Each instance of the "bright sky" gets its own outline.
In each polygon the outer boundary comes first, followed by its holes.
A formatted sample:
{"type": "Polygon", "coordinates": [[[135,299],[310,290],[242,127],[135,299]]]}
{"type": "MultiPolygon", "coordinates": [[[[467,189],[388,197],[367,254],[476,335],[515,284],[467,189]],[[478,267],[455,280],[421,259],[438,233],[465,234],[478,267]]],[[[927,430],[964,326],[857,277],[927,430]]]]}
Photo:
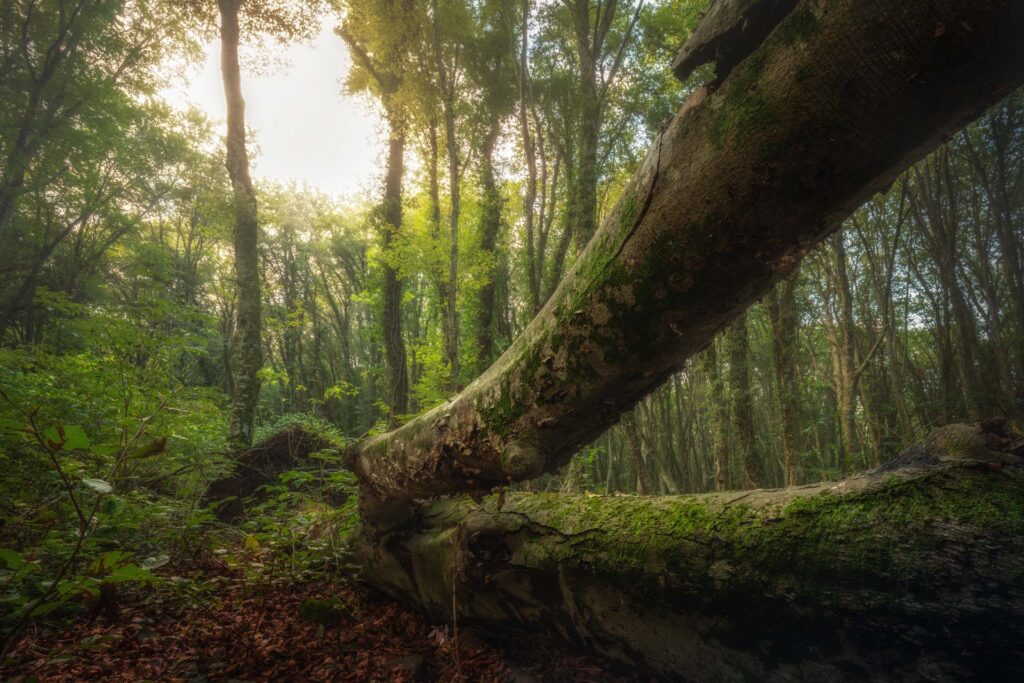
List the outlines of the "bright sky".
{"type": "MultiPolygon", "coordinates": [[[[304,184],[336,197],[356,195],[370,190],[381,165],[383,147],[378,114],[363,100],[342,95],[341,81],[349,66],[349,56],[341,39],[334,35],[328,23],[312,44],[296,44],[283,51],[275,43],[269,46],[282,54],[273,66],[260,68],[246,63],[243,52],[242,82],[248,128],[256,134],[252,173],[255,178],[304,184]]],[[[216,121],[223,135],[225,107],[219,67],[219,40],[206,45],[203,64],[188,70],[190,82],[164,92],[168,102],[181,109],[194,104],[216,121]]]]}

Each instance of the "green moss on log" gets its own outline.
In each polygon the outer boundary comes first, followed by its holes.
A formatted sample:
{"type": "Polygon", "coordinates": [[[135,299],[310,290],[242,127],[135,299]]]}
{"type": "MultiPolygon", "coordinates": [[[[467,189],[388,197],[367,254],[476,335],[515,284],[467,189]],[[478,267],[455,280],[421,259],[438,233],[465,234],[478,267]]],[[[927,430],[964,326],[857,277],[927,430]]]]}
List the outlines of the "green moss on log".
{"type": "MultiPolygon", "coordinates": [[[[645,497],[544,494],[509,495],[498,517],[520,521],[523,532],[532,524],[551,530],[536,548],[521,547],[535,559],[545,554],[548,562],[590,566],[597,572],[620,573],[627,570],[693,585],[704,585],[711,579],[720,590],[731,576],[742,585],[769,575],[785,575],[806,588],[817,587],[825,594],[832,579],[856,583],[884,576],[911,584],[920,574],[935,572],[921,557],[937,535],[967,533],[971,529],[1024,538],[1024,497],[1019,476],[967,473],[939,486],[927,479],[896,479],[877,488],[841,494],[826,491],[810,497],[797,497],[783,505],[756,505],[724,496],[645,497]],[[735,569],[725,577],[708,574],[712,565],[725,561],[735,569]]],[[[450,503],[464,515],[464,503],[450,503]]],[[[494,502],[486,502],[483,510],[494,510],[494,502]]]]}
{"type": "Polygon", "coordinates": [[[480,504],[460,497],[425,504],[407,528],[362,539],[355,548],[365,579],[391,594],[411,601],[439,619],[450,618],[454,600],[461,624],[550,631],[608,655],[689,680],[768,680],[775,671],[781,680],[856,680],[901,672],[940,671],[939,679],[958,679],[961,672],[989,666],[996,679],[1024,662],[1015,627],[1024,617],[1024,467],[1019,453],[1024,438],[997,428],[958,425],[941,429],[883,469],[839,482],[789,489],[663,497],[527,494],[488,497],[480,504]],[[857,676],[847,668],[856,660],[857,676]]]}
{"type": "Polygon", "coordinates": [[[709,138],[716,149],[722,149],[727,141],[731,140],[735,144],[741,144],[748,136],[764,126],[775,114],[775,106],[760,87],[759,81],[768,58],[766,53],[757,52],[736,68],[726,86],[726,91],[719,100],[722,108],[717,114],[709,130],[709,138]]]}

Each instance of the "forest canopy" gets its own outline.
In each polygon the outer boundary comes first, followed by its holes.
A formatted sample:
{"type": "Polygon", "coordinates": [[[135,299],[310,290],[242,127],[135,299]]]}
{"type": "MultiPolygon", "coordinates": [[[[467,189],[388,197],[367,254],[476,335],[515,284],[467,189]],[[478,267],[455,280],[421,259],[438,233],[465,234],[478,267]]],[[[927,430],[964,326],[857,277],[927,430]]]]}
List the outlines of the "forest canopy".
{"type": "MultiPolygon", "coordinates": [[[[353,0],[173,2],[158,0],[9,0],[0,11],[0,437],[0,628],[9,658],[28,624],[94,613],[114,585],[149,586],[217,548],[234,569],[306,579],[352,561],[343,538],[357,526],[357,477],[344,453],[452,400],[498,360],[587,258],[586,248],[605,222],[645,219],[630,194],[678,110],[745,87],[744,105],[710,129],[710,148],[736,150],[767,104],[755,81],[734,86],[709,63],[680,83],[670,66],[707,9],[703,0],[519,0],[353,0]],[[372,192],[344,200],[321,189],[250,177],[260,135],[246,130],[241,45],[283,46],[306,40],[328,25],[352,59],[340,89],[375,112],[383,142],[372,192]],[[160,93],[218,37],[228,120],[172,107],[160,93]],[[286,452],[286,462],[237,497],[259,493],[229,525],[219,521],[207,487],[232,475],[254,443],[286,452]],[[316,436],[314,448],[279,439],[290,430],[316,436]]],[[[1024,91],[1016,90],[946,139],[868,200],[709,343],[625,410],[559,468],[507,486],[520,493],[674,495],[789,487],[837,480],[883,466],[939,426],[1000,416],[1024,429],[1024,91]]],[[[804,1],[808,13],[796,33],[769,39],[799,51],[831,3],[804,1]]],[[[181,590],[194,597],[207,588],[192,577],[181,590]]]]}

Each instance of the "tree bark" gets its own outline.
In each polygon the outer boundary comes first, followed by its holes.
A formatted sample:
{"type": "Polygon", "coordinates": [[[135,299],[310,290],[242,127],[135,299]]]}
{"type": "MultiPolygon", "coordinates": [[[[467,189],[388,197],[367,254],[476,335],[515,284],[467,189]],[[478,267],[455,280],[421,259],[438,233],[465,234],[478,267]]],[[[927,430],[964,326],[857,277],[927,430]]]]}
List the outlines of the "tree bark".
{"type": "MultiPolygon", "coordinates": [[[[398,417],[408,412],[409,386],[404,339],[402,335],[401,316],[402,284],[397,266],[386,259],[384,265],[384,288],[383,319],[386,363],[388,370],[388,403],[390,411],[389,419],[392,425],[398,424],[398,417]]],[[[385,180],[384,204],[383,245],[385,253],[390,253],[401,230],[402,220],[402,183],[404,171],[404,158],[405,136],[402,125],[395,116],[389,116],[389,150],[385,180]]]]}
{"type": "Polygon", "coordinates": [[[836,234],[831,241],[834,258],[834,287],[837,299],[838,327],[837,349],[839,374],[836,378],[837,400],[840,416],[840,430],[842,451],[840,462],[840,474],[845,477],[850,471],[850,466],[854,457],[859,455],[859,441],[855,417],[856,407],[860,392],[856,364],[857,328],[853,313],[853,295],[848,273],[848,267],[845,245],[842,234],[836,234]]]}
{"type": "Polygon", "coordinates": [[[465,498],[444,499],[421,508],[407,527],[355,546],[364,580],[440,619],[499,632],[516,628],[560,637],[626,663],[682,680],[1010,680],[1024,663],[1024,643],[1017,628],[1024,615],[1024,461],[1024,438],[974,426],[955,425],[939,430],[888,467],[838,482],[778,490],[662,497],[514,494],[486,497],[480,506],[465,498]]]}
{"type": "Polygon", "coordinates": [[[591,18],[591,0],[562,0],[569,10],[576,36],[576,47],[581,103],[580,134],[580,162],[574,190],[577,225],[575,231],[577,252],[582,252],[597,231],[598,146],[603,113],[602,92],[599,85],[598,65],[604,56],[604,42],[616,12],[616,0],[597,0],[596,21],[591,18]]]}
{"type": "Polygon", "coordinates": [[[709,388],[707,399],[708,407],[708,421],[710,428],[710,448],[712,456],[714,484],[714,491],[726,490],[726,466],[728,442],[727,421],[727,405],[725,399],[721,370],[719,366],[716,345],[712,341],[701,356],[701,367],[709,388]]]}
{"type": "Polygon", "coordinates": [[[948,298],[953,344],[953,358],[959,378],[965,413],[970,419],[977,419],[984,413],[975,364],[977,353],[977,338],[974,319],[961,286],[960,259],[962,222],[958,184],[950,168],[949,150],[944,148],[919,169],[915,170],[909,193],[913,217],[925,239],[926,246],[935,266],[942,292],[948,298]]]}
{"type": "Polygon", "coordinates": [[[636,494],[641,495],[649,495],[657,491],[651,479],[647,464],[644,459],[641,439],[635,413],[625,413],[622,422],[623,431],[628,445],[630,462],[636,478],[636,494]]]}
{"type": "Polygon", "coordinates": [[[239,16],[240,0],[219,0],[221,23],[221,68],[227,111],[226,164],[233,191],[234,219],[233,241],[237,297],[237,313],[232,402],[228,440],[230,449],[238,453],[252,444],[253,429],[260,388],[258,373],[261,366],[261,312],[258,249],[259,233],[256,196],[250,176],[245,134],[245,105],[242,93],[238,54],[239,42],[239,16]]]}
{"type": "Polygon", "coordinates": [[[433,47],[445,127],[445,138],[449,172],[449,245],[448,278],[446,288],[446,298],[443,306],[445,339],[444,344],[445,357],[449,370],[449,384],[453,392],[461,389],[460,349],[460,326],[458,303],[459,222],[461,210],[460,177],[460,165],[456,135],[455,108],[456,87],[455,80],[457,70],[454,66],[450,75],[445,63],[441,40],[440,17],[437,0],[431,0],[433,27],[433,47]]]}
{"type": "Polygon", "coordinates": [[[602,116],[602,110],[594,81],[596,68],[592,59],[588,57],[581,67],[582,108],[580,142],[580,157],[577,175],[576,198],[575,202],[577,223],[575,231],[577,253],[582,252],[596,232],[597,220],[598,147],[602,116]]]}
{"type": "Polygon", "coordinates": [[[501,227],[503,202],[495,177],[493,161],[493,154],[500,132],[500,119],[494,118],[490,123],[487,134],[482,145],[481,160],[482,209],[480,223],[480,250],[490,257],[492,266],[485,283],[481,286],[478,296],[479,313],[477,323],[476,363],[475,372],[480,375],[493,361],[495,356],[495,307],[496,293],[495,282],[498,270],[497,257],[497,244],[501,227]]]}
{"type": "MultiPolygon", "coordinates": [[[[383,264],[383,324],[385,359],[388,376],[387,400],[389,425],[396,426],[400,418],[409,412],[409,377],[405,344],[402,332],[401,304],[403,284],[393,251],[402,229],[402,203],[407,122],[402,101],[397,95],[402,86],[403,68],[401,63],[376,62],[344,22],[335,30],[347,44],[354,61],[362,67],[376,84],[380,101],[383,106],[388,125],[389,149],[384,181],[384,194],[382,208],[382,246],[386,257],[383,264]]],[[[436,183],[431,188],[436,207],[436,183]]],[[[398,52],[403,53],[410,48],[403,44],[398,52]]],[[[436,180],[436,172],[431,179],[436,180]]]]}
{"type": "Polygon", "coordinates": [[[749,343],[746,313],[736,319],[727,331],[725,337],[725,344],[729,366],[728,373],[731,422],[740,454],[743,470],[745,488],[757,488],[763,485],[764,478],[763,467],[756,443],[751,392],[749,361],[749,343]]]}
{"type": "Polygon", "coordinates": [[[370,498],[423,498],[456,491],[483,490],[555,469],[609,426],[625,410],[679,369],[687,357],[706,347],[713,336],[799,263],[800,259],[870,195],[888,185],[907,166],[1024,80],[1024,5],[1006,0],[832,0],[802,3],[703,102],[678,114],[667,126],[604,224],[548,303],[500,359],[456,397],[394,431],[364,440],[350,450],[350,459],[370,498]]]}
{"type": "MultiPolygon", "coordinates": [[[[525,229],[528,278],[528,305],[531,314],[536,314],[540,307],[540,282],[538,278],[538,256],[535,250],[534,228],[535,208],[537,193],[537,175],[535,146],[530,129],[528,111],[532,103],[531,80],[529,69],[529,30],[530,0],[522,0],[519,53],[519,60],[517,74],[518,98],[518,120],[523,151],[527,169],[523,207],[525,229]]],[[[538,131],[538,135],[543,135],[542,131],[538,131]]]]}
{"type": "Polygon", "coordinates": [[[796,277],[790,277],[780,283],[772,292],[768,308],[772,334],[772,356],[777,388],[777,399],[780,421],[784,482],[786,486],[794,486],[797,482],[797,460],[798,390],[796,373],[797,329],[799,318],[796,306],[796,277]]]}

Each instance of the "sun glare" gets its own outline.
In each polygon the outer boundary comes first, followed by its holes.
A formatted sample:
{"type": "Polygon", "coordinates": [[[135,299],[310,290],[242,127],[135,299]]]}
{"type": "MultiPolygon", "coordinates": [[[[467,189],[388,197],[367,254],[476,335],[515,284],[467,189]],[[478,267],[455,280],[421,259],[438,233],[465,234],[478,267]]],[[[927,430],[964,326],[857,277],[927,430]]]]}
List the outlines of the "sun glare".
{"type": "MultiPolygon", "coordinates": [[[[246,123],[252,134],[250,147],[253,158],[253,176],[257,179],[304,185],[338,198],[352,197],[372,191],[381,151],[379,121],[374,104],[342,93],[342,80],[349,66],[349,56],[342,42],[327,24],[313,42],[289,45],[271,67],[260,69],[243,69],[243,92],[246,102],[246,123]]],[[[166,100],[180,110],[195,106],[219,123],[218,130],[222,133],[225,108],[219,65],[219,40],[213,40],[204,47],[204,60],[187,71],[188,81],[164,91],[166,100]]]]}

